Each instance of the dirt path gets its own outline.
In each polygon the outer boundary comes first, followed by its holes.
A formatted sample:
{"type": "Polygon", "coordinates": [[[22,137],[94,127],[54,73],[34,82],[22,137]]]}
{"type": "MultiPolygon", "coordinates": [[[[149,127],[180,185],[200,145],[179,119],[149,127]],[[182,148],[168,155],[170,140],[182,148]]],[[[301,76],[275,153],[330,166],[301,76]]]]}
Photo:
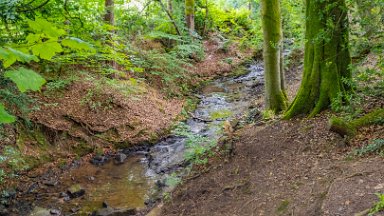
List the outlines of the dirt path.
{"type": "MultiPolygon", "coordinates": [[[[305,216],[332,215],[353,215],[370,208],[377,199],[374,193],[384,192],[384,158],[377,157],[345,159],[347,152],[351,150],[346,144],[344,139],[328,131],[326,118],[319,118],[310,120],[298,120],[277,122],[266,126],[252,126],[239,131],[238,140],[235,145],[235,155],[229,160],[223,163],[223,158],[217,158],[209,165],[210,171],[203,174],[198,178],[185,182],[174,192],[170,202],[165,203],[161,215],[202,215],[301,215],[305,216]]],[[[378,134],[383,137],[384,131],[382,127],[378,134]]]]}

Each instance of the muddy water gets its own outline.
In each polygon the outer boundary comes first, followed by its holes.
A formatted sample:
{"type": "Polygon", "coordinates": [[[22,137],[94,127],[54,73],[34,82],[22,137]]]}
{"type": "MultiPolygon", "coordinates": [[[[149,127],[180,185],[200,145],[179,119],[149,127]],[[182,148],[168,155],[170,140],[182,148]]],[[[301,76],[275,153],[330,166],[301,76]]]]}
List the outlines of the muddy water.
{"type": "MultiPolygon", "coordinates": [[[[111,207],[119,209],[144,209],[149,201],[161,196],[165,191],[169,191],[173,185],[169,180],[186,174],[185,154],[190,150],[187,144],[187,137],[173,134],[151,147],[130,154],[124,164],[115,165],[112,161],[101,166],[95,166],[91,164],[83,165],[76,169],[71,170],[67,178],[60,180],[67,185],[79,183],[84,187],[86,192],[83,197],[64,201],[62,198],[43,202],[55,202],[59,204],[51,206],[60,207],[65,214],[75,207],[80,208],[79,215],[86,215],[102,207],[102,203],[106,202],[111,207]]],[[[239,77],[221,78],[212,82],[204,88],[199,96],[201,100],[191,117],[183,124],[188,133],[213,140],[217,140],[221,135],[224,120],[238,119],[249,109],[254,99],[262,92],[263,74],[261,63],[256,63],[248,67],[247,74],[239,77]]],[[[41,203],[45,208],[47,203],[41,203]]]]}

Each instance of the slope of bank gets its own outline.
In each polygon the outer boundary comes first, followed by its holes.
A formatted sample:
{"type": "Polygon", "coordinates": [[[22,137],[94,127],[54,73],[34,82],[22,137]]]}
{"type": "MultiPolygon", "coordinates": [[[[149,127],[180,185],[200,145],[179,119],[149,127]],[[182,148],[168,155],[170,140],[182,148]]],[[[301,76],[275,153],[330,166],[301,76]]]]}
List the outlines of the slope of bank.
{"type": "MultiPolygon", "coordinates": [[[[86,69],[81,69],[76,77],[69,76],[57,81],[48,82],[41,93],[34,95],[36,101],[34,110],[30,115],[30,123],[26,124],[9,125],[5,127],[5,139],[1,139],[1,145],[7,147],[3,149],[3,153],[8,158],[0,167],[4,172],[1,177],[2,180],[15,175],[22,176],[37,167],[43,168],[37,172],[55,167],[62,167],[76,159],[83,159],[88,160],[90,155],[112,152],[119,148],[126,148],[138,145],[152,143],[165,136],[174,122],[183,118],[182,113],[186,113],[192,104],[186,96],[172,97],[168,95],[166,91],[168,87],[163,83],[150,83],[151,78],[144,79],[139,77],[131,80],[129,73],[127,77],[110,78],[86,71],[86,69]]],[[[239,47],[235,42],[224,51],[221,42],[212,39],[203,43],[206,54],[204,59],[191,65],[185,65],[186,73],[193,78],[193,82],[184,84],[188,86],[191,96],[200,84],[217,76],[227,74],[252,56],[252,50],[240,51],[239,47]],[[221,66],[215,68],[215,74],[208,65],[212,65],[212,59],[221,66]],[[231,63],[225,60],[231,58],[231,63]]],[[[10,177],[10,182],[1,184],[4,189],[15,183],[10,177]]]]}

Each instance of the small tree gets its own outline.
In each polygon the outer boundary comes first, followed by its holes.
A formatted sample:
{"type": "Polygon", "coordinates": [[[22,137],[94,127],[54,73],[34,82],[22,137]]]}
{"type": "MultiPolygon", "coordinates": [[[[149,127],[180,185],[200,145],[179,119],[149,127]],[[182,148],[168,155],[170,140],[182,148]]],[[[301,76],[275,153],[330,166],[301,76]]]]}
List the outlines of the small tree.
{"type": "Polygon", "coordinates": [[[195,1],[193,0],[185,0],[185,9],[186,23],[190,34],[192,35],[192,34],[195,30],[194,14],[195,12],[195,1]]]}
{"type": "Polygon", "coordinates": [[[264,41],[263,55],[264,59],[265,77],[265,99],[266,109],[272,110],[276,112],[282,111],[286,108],[287,104],[287,100],[286,95],[284,91],[284,76],[282,64],[281,65],[282,60],[281,56],[282,50],[282,35],[281,20],[280,5],[279,0],[262,0],[261,3],[262,21],[264,41]]]}
{"type": "Polygon", "coordinates": [[[328,107],[333,100],[341,100],[340,96],[350,90],[350,87],[343,82],[343,79],[351,79],[351,72],[349,68],[351,61],[348,43],[348,31],[347,8],[344,0],[306,0],[306,28],[305,39],[306,37],[303,79],[297,95],[285,114],[285,118],[290,118],[299,114],[308,114],[312,117],[328,107]]]}
{"type": "MultiPolygon", "coordinates": [[[[104,21],[108,24],[112,26],[116,25],[115,24],[114,9],[114,0],[105,0],[105,8],[104,21]]],[[[109,46],[111,46],[113,49],[113,36],[115,32],[116,31],[112,30],[109,33],[108,39],[109,41],[107,42],[109,46]]],[[[115,60],[108,60],[107,63],[108,64],[114,69],[117,69],[117,64],[115,60]]]]}

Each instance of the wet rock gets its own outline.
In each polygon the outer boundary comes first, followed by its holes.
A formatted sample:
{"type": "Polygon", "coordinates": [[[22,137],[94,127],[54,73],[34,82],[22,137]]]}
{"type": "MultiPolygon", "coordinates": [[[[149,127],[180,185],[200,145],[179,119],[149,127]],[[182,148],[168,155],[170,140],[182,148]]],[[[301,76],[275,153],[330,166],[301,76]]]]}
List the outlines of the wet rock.
{"type": "Polygon", "coordinates": [[[39,207],[35,207],[32,212],[31,212],[29,216],[51,216],[50,210],[43,208],[39,207]]]}
{"type": "Polygon", "coordinates": [[[136,209],[116,209],[109,207],[108,208],[104,208],[97,210],[99,211],[93,212],[92,216],[122,216],[135,215],[137,213],[136,209]]]}
{"type": "Polygon", "coordinates": [[[78,212],[81,208],[79,207],[74,207],[76,208],[71,208],[71,212],[74,213],[78,212]]]}
{"type": "Polygon", "coordinates": [[[102,165],[108,162],[109,160],[110,159],[106,156],[97,156],[93,157],[90,161],[92,164],[97,165],[102,165]]]}
{"type": "Polygon", "coordinates": [[[50,214],[56,216],[60,216],[61,215],[61,211],[57,209],[51,209],[50,212],[50,214]]]}
{"type": "Polygon", "coordinates": [[[105,200],[102,204],[103,209],[104,208],[108,208],[109,206],[109,205],[105,200]]]}
{"type": "Polygon", "coordinates": [[[66,192],[62,192],[59,194],[59,198],[61,198],[68,197],[68,194],[66,192]]]}
{"type": "Polygon", "coordinates": [[[127,155],[126,155],[122,153],[118,153],[116,154],[114,160],[115,158],[115,163],[118,164],[123,164],[127,158],[127,155]]]}
{"type": "Polygon", "coordinates": [[[8,210],[4,205],[0,205],[0,215],[9,215],[9,211],[8,210]]]}
{"type": "Polygon", "coordinates": [[[70,198],[75,198],[83,196],[85,194],[85,190],[80,184],[76,184],[74,185],[73,185],[69,188],[68,188],[67,192],[70,198]]]}
{"type": "Polygon", "coordinates": [[[156,199],[152,198],[145,200],[144,204],[148,207],[150,208],[151,207],[155,205],[157,201],[156,199]]]}
{"type": "Polygon", "coordinates": [[[162,188],[166,187],[167,186],[165,182],[160,180],[157,180],[155,184],[157,187],[161,189],[162,188]]]}
{"type": "Polygon", "coordinates": [[[56,180],[45,180],[47,181],[43,181],[42,183],[47,186],[53,187],[57,185],[58,183],[58,181],[56,180]]]}

